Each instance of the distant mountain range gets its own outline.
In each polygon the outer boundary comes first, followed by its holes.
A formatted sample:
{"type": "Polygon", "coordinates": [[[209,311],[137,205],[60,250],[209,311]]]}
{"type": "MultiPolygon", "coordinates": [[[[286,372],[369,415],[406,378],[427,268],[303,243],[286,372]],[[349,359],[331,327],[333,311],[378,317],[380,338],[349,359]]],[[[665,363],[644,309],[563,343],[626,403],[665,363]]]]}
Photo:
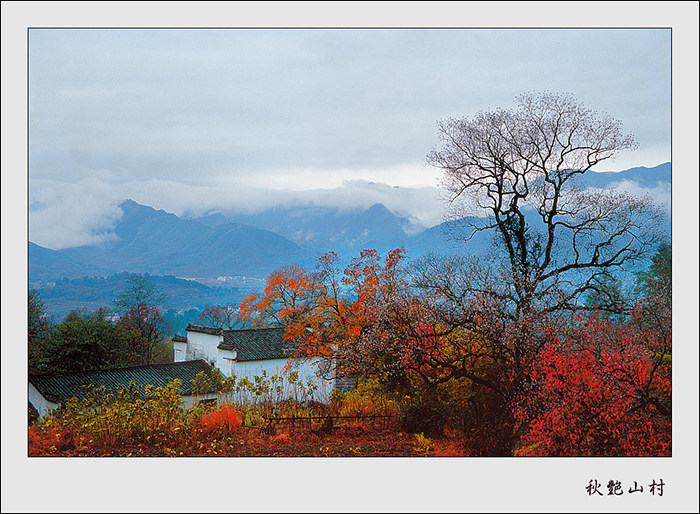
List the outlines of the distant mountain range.
{"type": "Polygon", "coordinates": [[[407,218],[397,216],[381,204],[376,204],[365,210],[343,211],[336,208],[315,206],[288,208],[275,208],[255,214],[232,214],[228,216],[218,213],[197,218],[196,221],[212,226],[219,226],[227,222],[235,222],[264,229],[283,236],[296,244],[301,248],[315,255],[330,251],[334,251],[340,254],[355,253],[367,248],[384,247],[389,241],[403,240],[416,224],[407,218]]]}
{"type": "MultiPolygon", "coordinates": [[[[187,295],[190,300],[179,303],[183,309],[223,300],[220,289],[211,288],[209,298],[206,288],[195,292],[189,282],[196,280],[205,288],[213,284],[226,285],[226,281],[218,277],[251,277],[258,284],[274,269],[291,264],[312,267],[315,257],[332,250],[347,260],[367,248],[375,248],[383,254],[391,249],[403,246],[412,258],[427,253],[477,252],[488,247],[491,236],[481,232],[466,244],[450,237],[459,221],[448,222],[426,229],[411,219],[398,216],[381,204],[353,212],[325,207],[274,208],[254,215],[211,213],[203,217],[186,219],[126,199],[120,206],[123,214],[114,227],[115,240],[97,245],[53,250],[29,242],[29,285],[43,291],[61,285],[81,277],[106,277],[124,272],[168,276],[167,282],[172,295],[187,295]]],[[[582,176],[582,187],[608,187],[625,182],[644,188],[671,187],[671,163],[666,163],[652,168],[635,168],[617,173],[587,173],[582,176]]],[[[61,312],[71,305],[88,306],[87,297],[72,296],[69,286],[61,297],[61,312]]],[[[670,215],[666,229],[670,233],[670,215]]],[[[250,288],[250,280],[242,290],[250,288]]],[[[170,307],[178,308],[177,302],[170,307]]]]}
{"type": "Polygon", "coordinates": [[[65,276],[70,278],[84,275],[86,271],[103,275],[105,271],[143,273],[205,279],[225,275],[264,276],[277,267],[309,258],[308,253],[286,238],[266,230],[236,223],[226,223],[213,227],[195,221],[182,219],[175,215],[127,200],[119,205],[123,215],[114,228],[116,241],[90,246],[83,246],[54,251],[30,244],[30,281],[45,281],[65,276]]]}
{"type": "Polygon", "coordinates": [[[650,168],[644,167],[637,167],[619,172],[606,172],[586,173],[582,175],[581,179],[584,187],[608,188],[619,184],[622,182],[629,182],[634,183],[643,188],[654,188],[660,185],[671,185],[672,171],[671,163],[669,162],[650,168]]]}

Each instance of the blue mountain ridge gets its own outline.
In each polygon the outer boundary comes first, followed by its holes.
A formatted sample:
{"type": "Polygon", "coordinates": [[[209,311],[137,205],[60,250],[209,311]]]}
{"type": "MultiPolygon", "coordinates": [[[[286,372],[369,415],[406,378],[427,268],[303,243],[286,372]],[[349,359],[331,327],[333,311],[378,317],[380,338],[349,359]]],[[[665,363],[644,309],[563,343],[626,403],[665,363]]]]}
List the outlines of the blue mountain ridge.
{"type": "Polygon", "coordinates": [[[195,221],[182,219],[175,215],[127,200],[119,205],[125,215],[115,224],[114,232],[118,237],[117,241],[97,245],[76,247],[57,251],[80,265],[95,266],[97,262],[102,267],[119,272],[124,271],[199,278],[208,278],[224,275],[240,275],[263,276],[279,266],[309,258],[308,254],[291,241],[272,232],[237,223],[226,223],[211,227],[195,221]]]}
{"type": "MultiPolygon", "coordinates": [[[[329,207],[312,207],[276,208],[250,215],[214,213],[198,218],[181,218],[174,214],[127,200],[120,204],[123,215],[114,227],[115,241],[60,250],[51,250],[29,242],[29,284],[39,287],[63,278],[100,277],[125,272],[194,279],[211,284],[219,276],[245,276],[262,280],[275,269],[292,264],[312,268],[316,257],[328,251],[335,251],[346,262],[366,248],[373,248],[384,254],[393,248],[404,247],[411,259],[429,253],[479,253],[490,247],[492,236],[489,232],[478,232],[468,241],[464,241],[463,220],[448,221],[412,235],[408,228],[416,226],[407,218],[398,216],[381,204],[376,204],[367,209],[344,211],[329,207]]],[[[620,172],[586,173],[581,178],[582,187],[607,187],[626,181],[650,188],[671,183],[671,162],[651,168],[640,167],[620,172]]],[[[670,215],[663,229],[670,234],[670,215]]],[[[199,290],[197,298],[204,299],[207,294],[199,290]]]]}
{"type": "Polygon", "coordinates": [[[588,187],[605,188],[620,184],[624,181],[637,183],[640,187],[647,188],[654,188],[661,184],[671,184],[672,172],[672,167],[670,161],[651,168],[643,167],[637,167],[618,172],[604,172],[586,173],[582,175],[581,180],[582,187],[588,187]]]}
{"type": "Polygon", "coordinates": [[[278,207],[254,214],[245,214],[235,213],[227,215],[220,213],[213,213],[194,220],[213,227],[228,222],[240,223],[271,231],[287,238],[305,250],[317,255],[332,251],[344,255],[358,252],[366,248],[382,247],[389,241],[400,239],[406,235],[406,229],[413,224],[408,218],[397,216],[382,204],[375,204],[368,208],[346,211],[331,207],[310,206],[287,208],[278,207]]]}

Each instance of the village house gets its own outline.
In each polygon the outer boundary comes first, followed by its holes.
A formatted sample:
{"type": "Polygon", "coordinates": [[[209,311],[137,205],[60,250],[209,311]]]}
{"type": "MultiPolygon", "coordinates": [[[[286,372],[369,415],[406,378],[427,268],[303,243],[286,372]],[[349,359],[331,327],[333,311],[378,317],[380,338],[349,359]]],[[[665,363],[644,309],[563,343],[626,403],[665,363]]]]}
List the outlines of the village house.
{"type": "Polygon", "coordinates": [[[44,416],[48,411],[64,404],[69,399],[74,397],[80,400],[85,398],[86,387],[92,385],[97,387],[104,386],[106,394],[114,394],[120,387],[127,387],[131,381],[140,386],[151,385],[155,387],[163,387],[177,378],[181,381],[180,393],[184,407],[196,406],[200,401],[209,399],[212,395],[197,395],[192,392],[192,380],[201,372],[210,372],[214,368],[207,362],[201,359],[187,361],[95,370],[75,373],[57,374],[29,375],[28,395],[30,404],[36,409],[40,416],[44,416]]]}
{"type": "Polygon", "coordinates": [[[352,383],[327,376],[328,365],[320,359],[294,359],[293,350],[284,339],[284,328],[225,330],[189,324],[186,330],[186,336],[176,335],[172,337],[175,362],[61,374],[30,375],[28,390],[29,402],[43,417],[50,409],[59,407],[72,397],[84,399],[86,386],[105,386],[106,393],[114,393],[119,386],[127,386],[131,381],[140,386],[150,385],[161,388],[176,378],[181,381],[180,393],[185,407],[190,407],[201,402],[214,402],[228,400],[218,393],[193,394],[191,381],[201,372],[209,373],[216,368],[226,377],[235,376],[238,382],[245,378],[254,384],[257,377],[269,381],[275,376],[277,380],[273,385],[283,397],[293,397],[300,400],[329,401],[334,387],[344,391],[352,387],[352,383]]]}
{"type": "Polygon", "coordinates": [[[189,324],[186,330],[186,336],[176,336],[172,337],[175,362],[182,362],[198,359],[202,359],[221,371],[225,377],[235,376],[238,381],[246,377],[251,381],[256,377],[280,377],[283,390],[291,392],[293,388],[289,381],[292,372],[297,376],[297,383],[306,385],[311,384],[313,390],[306,399],[324,402],[328,401],[336,383],[335,378],[328,376],[327,363],[320,359],[299,359],[294,357],[294,349],[284,338],[284,328],[225,330],[189,324]]]}

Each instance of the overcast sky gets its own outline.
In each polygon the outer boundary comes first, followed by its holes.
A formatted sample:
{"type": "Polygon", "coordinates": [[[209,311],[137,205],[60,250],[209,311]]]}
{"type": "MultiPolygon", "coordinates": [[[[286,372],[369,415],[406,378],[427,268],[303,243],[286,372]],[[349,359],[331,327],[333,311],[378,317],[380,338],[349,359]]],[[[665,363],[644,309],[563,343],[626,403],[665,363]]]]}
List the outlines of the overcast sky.
{"type": "Polygon", "coordinates": [[[671,30],[665,29],[38,29],[29,30],[29,180],[30,240],[54,249],[97,241],[120,214],[115,205],[125,198],[181,215],[203,213],[211,209],[255,210],[282,204],[311,202],[351,207],[382,201],[398,214],[418,216],[427,226],[438,222],[444,206],[436,199],[437,171],[425,165],[425,156],[437,142],[436,121],[446,117],[469,116],[484,108],[513,107],[516,94],[531,91],[571,92],[588,107],[621,119],[624,131],[633,133],[641,147],[608,163],[599,171],[616,171],[636,166],[653,166],[670,160],[671,30]],[[367,182],[386,184],[385,195],[369,194],[367,182]]]}

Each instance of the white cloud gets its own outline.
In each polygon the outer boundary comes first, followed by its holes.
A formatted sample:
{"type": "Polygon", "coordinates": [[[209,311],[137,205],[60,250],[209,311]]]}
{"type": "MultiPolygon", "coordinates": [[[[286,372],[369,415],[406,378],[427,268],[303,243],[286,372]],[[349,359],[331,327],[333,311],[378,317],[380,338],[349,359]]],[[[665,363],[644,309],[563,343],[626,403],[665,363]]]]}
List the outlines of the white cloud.
{"type": "MultiPolygon", "coordinates": [[[[194,30],[186,31],[114,30],[30,30],[30,126],[32,173],[34,178],[56,178],[56,173],[80,179],[100,168],[118,170],[123,180],[169,180],[210,185],[224,174],[241,179],[278,169],[299,176],[285,180],[273,174],[263,186],[284,189],[330,187],[324,169],[351,171],[344,178],[358,178],[361,170],[398,168],[406,162],[419,166],[436,140],[435,121],[450,116],[469,116],[481,109],[512,106],[516,94],[531,90],[571,91],[593,110],[605,110],[624,121],[626,129],[637,135],[643,149],[633,164],[621,161],[619,169],[668,160],[670,117],[670,30],[194,30]],[[274,179],[295,182],[294,186],[277,185],[274,179]]],[[[394,184],[395,180],[367,174],[366,179],[394,184]]]]}
{"type": "Polygon", "coordinates": [[[650,188],[640,186],[637,182],[626,180],[624,180],[618,183],[611,184],[611,187],[615,187],[620,190],[636,196],[641,196],[648,195],[657,206],[664,208],[667,212],[671,212],[671,183],[659,183],[656,187],[650,188]]]}
{"type": "MultiPolygon", "coordinates": [[[[251,214],[278,207],[285,208],[310,206],[331,207],[346,211],[368,208],[377,203],[382,204],[397,215],[411,219],[415,231],[443,222],[448,207],[444,190],[428,184],[438,184],[436,172],[423,166],[404,165],[386,169],[368,169],[363,171],[343,170],[277,172],[250,176],[246,181],[237,176],[218,181],[217,185],[197,185],[158,179],[118,182],[114,172],[102,169],[92,177],[75,182],[52,180],[30,180],[30,241],[54,249],[105,242],[113,237],[110,231],[121,214],[117,204],[127,199],[181,216],[196,217],[210,212],[241,213],[251,214]],[[307,173],[309,177],[321,175],[322,179],[310,182],[324,187],[304,188],[307,173]],[[385,178],[387,183],[368,180],[369,176],[385,178]],[[354,174],[361,176],[356,178],[343,178],[354,174]],[[266,183],[260,183],[263,176],[266,183]]],[[[623,181],[613,185],[634,195],[649,194],[656,204],[670,211],[671,185],[663,183],[654,188],[644,188],[635,182],[623,181]]],[[[455,215],[478,215],[481,211],[466,199],[451,206],[456,209],[455,215]]]]}
{"type": "Polygon", "coordinates": [[[31,241],[42,246],[55,249],[94,244],[111,240],[115,237],[111,232],[114,223],[122,214],[114,200],[109,184],[96,177],[82,180],[76,183],[69,183],[47,180],[36,181],[30,185],[29,220],[29,236],[31,241]]]}
{"type": "MultiPolygon", "coordinates": [[[[115,182],[111,173],[105,171],[93,177],[75,182],[63,182],[55,180],[34,180],[30,182],[30,240],[39,245],[54,249],[94,244],[110,240],[112,228],[121,215],[118,204],[129,198],[138,203],[177,214],[195,217],[213,211],[254,213],[277,207],[324,206],[346,210],[365,209],[379,202],[397,215],[413,219],[415,228],[438,224],[444,209],[436,187],[400,187],[358,179],[344,180],[336,187],[299,190],[277,188],[273,189],[237,184],[218,186],[196,186],[164,180],[150,180],[135,182],[115,182]]],[[[343,176],[340,171],[330,175],[343,176]]]]}

